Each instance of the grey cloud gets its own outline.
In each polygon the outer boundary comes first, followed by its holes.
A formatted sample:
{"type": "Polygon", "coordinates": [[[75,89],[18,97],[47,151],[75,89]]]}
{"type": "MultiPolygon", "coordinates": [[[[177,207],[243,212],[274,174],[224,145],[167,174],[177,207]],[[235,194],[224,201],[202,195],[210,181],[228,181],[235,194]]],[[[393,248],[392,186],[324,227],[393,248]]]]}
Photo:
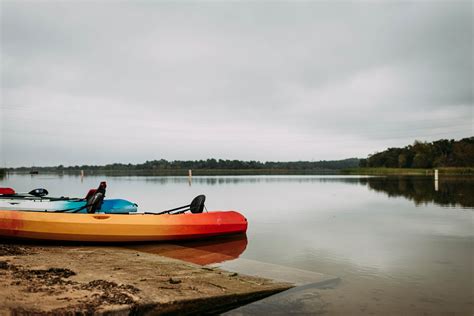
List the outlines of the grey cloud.
{"type": "Polygon", "coordinates": [[[140,161],[162,157],[170,159],[193,159],[213,157],[263,160],[332,159],[364,155],[389,146],[403,146],[417,138],[428,140],[471,136],[473,123],[472,110],[472,6],[470,2],[333,3],[329,2],[287,3],[283,2],[181,3],[151,2],[23,2],[3,1],[2,6],[1,44],[2,68],[2,160],[11,165],[31,164],[30,159],[21,158],[43,150],[36,164],[81,163],[98,163],[118,161],[140,161]],[[103,148],[103,153],[89,154],[89,148],[103,148]],[[38,146],[45,141],[49,142],[48,147],[38,146]]]}

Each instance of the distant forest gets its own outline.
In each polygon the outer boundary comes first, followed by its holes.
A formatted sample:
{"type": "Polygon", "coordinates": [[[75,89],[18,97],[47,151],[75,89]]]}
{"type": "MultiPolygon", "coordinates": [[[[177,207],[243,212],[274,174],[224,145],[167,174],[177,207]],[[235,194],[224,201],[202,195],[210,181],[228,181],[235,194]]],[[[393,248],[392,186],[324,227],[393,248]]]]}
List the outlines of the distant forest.
{"type": "Polygon", "coordinates": [[[359,164],[359,158],[351,158],[349,159],[330,161],[306,161],[284,162],[268,162],[214,159],[200,160],[192,160],[184,161],[178,160],[170,161],[162,159],[149,161],[139,164],[126,164],[118,163],[103,165],[87,165],[65,166],[61,165],[53,167],[30,167],[8,168],[12,171],[28,172],[33,169],[37,171],[46,172],[73,172],[82,170],[87,171],[156,171],[179,170],[197,169],[216,170],[311,170],[336,170],[348,168],[356,168],[359,164]]]}
{"type": "Polygon", "coordinates": [[[415,168],[456,167],[474,167],[474,136],[457,141],[444,139],[432,142],[415,141],[414,144],[401,148],[389,148],[384,151],[369,155],[367,159],[350,158],[342,160],[326,161],[263,162],[257,161],[228,160],[218,159],[196,160],[177,160],[169,161],[164,159],[147,161],[139,164],[130,164],[116,163],[104,165],[79,165],[71,166],[31,167],[8,168],[7,171],[24,172],[55,172],[74,173],[82,170],[86,172],[93,173],[164,174],[182,174],[189,169],[199,171],[203,174],[308,174],[321,171],[352,169],[359,167],[368,168],[415,168]]]}
{"type": "Polygon", "coordinates": [[[474,167],[474,136],[457,141],[444,139],[432,142],[425,142],[415,141],[413,145],[409,145],[402,148],[388,148],[387,150],[371,155],[366,159],[361,159],[359,167],[376,167],[399,168],[423,168],[446,167],[474,167]]]}

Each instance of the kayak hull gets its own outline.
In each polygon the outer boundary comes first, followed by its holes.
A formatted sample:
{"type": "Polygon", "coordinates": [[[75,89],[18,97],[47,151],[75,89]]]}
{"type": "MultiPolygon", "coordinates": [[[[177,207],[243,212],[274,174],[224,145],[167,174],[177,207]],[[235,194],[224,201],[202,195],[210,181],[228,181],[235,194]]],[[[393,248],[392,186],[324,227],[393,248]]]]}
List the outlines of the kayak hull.
{"type": "Polygon", "coordinates": [[[245,233],[247,229],[247,220],[240,213],[233,211],[222,211],[194,214],[160,215],[140,214],[77,214],[17,211],[7,210],[0,210],[0,237],[40,240],[75,241],[100,242],[128,242],[197,239],[232,234],[245,233]]]}

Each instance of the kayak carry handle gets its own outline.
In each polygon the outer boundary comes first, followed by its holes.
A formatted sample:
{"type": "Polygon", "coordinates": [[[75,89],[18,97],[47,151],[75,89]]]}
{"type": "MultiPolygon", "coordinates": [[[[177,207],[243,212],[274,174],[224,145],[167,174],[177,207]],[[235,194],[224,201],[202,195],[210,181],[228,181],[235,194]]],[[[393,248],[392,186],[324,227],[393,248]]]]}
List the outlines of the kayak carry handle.
{"type": "Polygon", "coordinates": [[[105,219],[107,219],[111,217],[108,215],[104,215],[100,214],[102,215],[93,215],[93,218],[100,220],[105,219]]]}

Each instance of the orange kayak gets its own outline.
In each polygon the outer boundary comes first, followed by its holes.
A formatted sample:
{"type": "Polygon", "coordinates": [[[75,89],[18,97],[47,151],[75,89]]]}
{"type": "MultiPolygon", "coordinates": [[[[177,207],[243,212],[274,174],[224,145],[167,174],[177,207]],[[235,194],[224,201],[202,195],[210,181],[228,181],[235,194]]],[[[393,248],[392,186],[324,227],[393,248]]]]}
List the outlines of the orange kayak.
{"type": "Polygon", "coordinates": [[[78,214],[0,210],[0,237],[47,240],[102,242],[122,242],[176,240],[205,238],[215,236],[242,233],[246,232],[248,223],[245,217],[236,211],[220,211],[194,214],[190,213],[169,215],[169,214],[156,215],[146,214],[78,214]]]}

